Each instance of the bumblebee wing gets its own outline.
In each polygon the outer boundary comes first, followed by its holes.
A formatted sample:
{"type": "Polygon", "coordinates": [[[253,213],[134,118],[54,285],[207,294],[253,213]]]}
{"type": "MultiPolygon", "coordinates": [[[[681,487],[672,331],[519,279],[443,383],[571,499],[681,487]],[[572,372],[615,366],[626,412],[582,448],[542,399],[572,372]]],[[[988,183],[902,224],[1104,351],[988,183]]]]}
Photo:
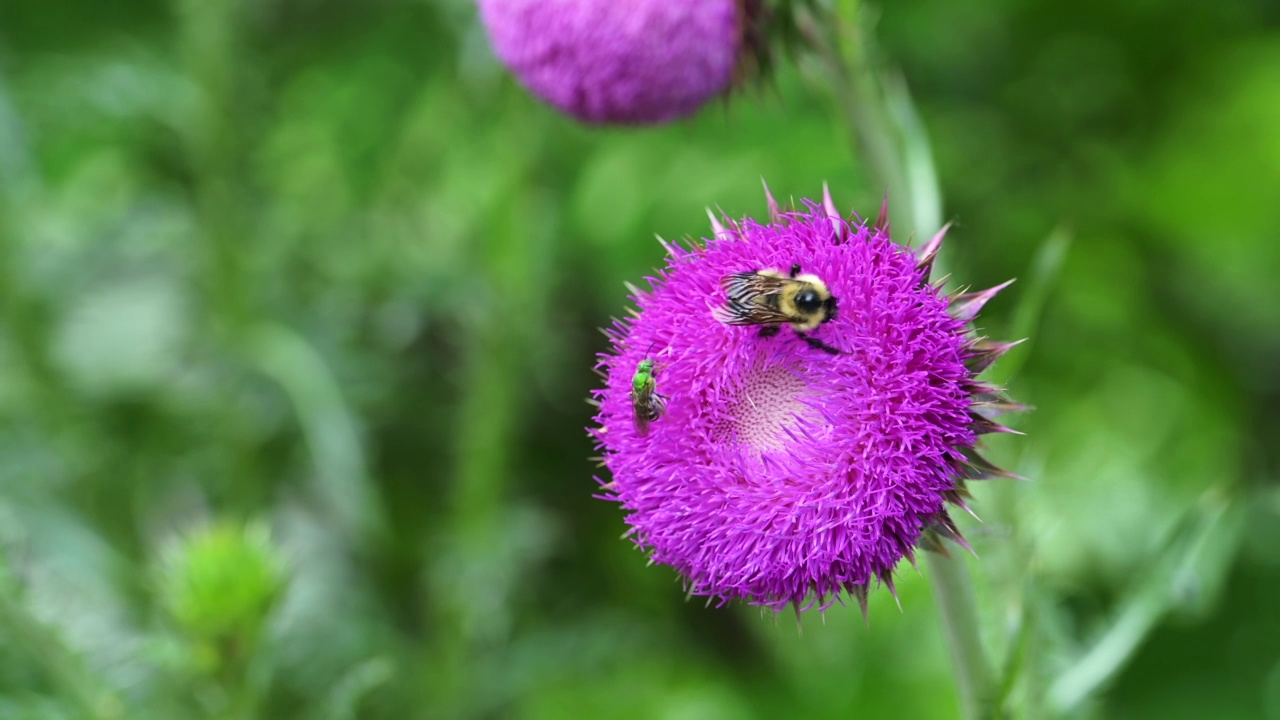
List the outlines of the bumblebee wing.
{"type": "Polygon", "coordinates": [[[728,297],[728,303],[713,309],[713,316],[720,322],[727,325],[740,325],[779,324],[791,322],[793,319],[760,300],[765,297],[778,294],[788,286],[789,279],[757,273],[738,273],[721,277],[721,285],[728,297]]]}
{"type": "Polygon", "coordinates": [[[753,273],[738,273],[722,276],[720,283],[729,298],[739,300],[745,303],[750,303],[754,298],[781,293],[793,280],[775,275],[751,272],[753,273]]]}
{"type": "Polygon", "coordinates": [[[731,299],[727,304],[713,308],[712,315],[719,322],[726,325],[773,325],[793,322],[792,318],[771,307],[755,303],[744,303],[740,301],[731,299]]]}

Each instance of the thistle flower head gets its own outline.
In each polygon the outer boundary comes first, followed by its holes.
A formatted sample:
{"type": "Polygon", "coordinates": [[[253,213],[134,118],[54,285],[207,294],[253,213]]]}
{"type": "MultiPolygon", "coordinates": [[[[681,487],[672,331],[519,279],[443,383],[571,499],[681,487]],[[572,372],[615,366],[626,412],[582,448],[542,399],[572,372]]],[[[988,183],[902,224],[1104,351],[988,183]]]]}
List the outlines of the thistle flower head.
{"type": "Polygon", "coordinates": [[[479,9],[496,54],[532,93],[568,114],[588,123],[621,124],[655,124],[692,114],[709,99],[725,91],[733,81],[741,53],[752,35],[749,9],[759,5],[753,0],[479,0],[479,9]]]}
{"type": "Polygon", "coordinates": [[[877,580],[892,586],[892,570],[918,546],[939,550],[944,536],[963,543],[947,511],[947,502],[964,506],[964,480],[1002,474],[973,451],[978,434],[1006,430],[987,417],[1014,408],[974,376],[1008,347],[972,337],[967,328],[981,306],[1000,289],[948,297],[928,281],[942,233],[915,253],[890,241],[884,212],[875,224],[844,221],[826,195],[822,204],[806,201],[800,212],[781,213],[770,196],[771,223],[713,221],[714,238],[687,248],[668,245],[669,260],[646,292],[631,288],[637,312],[605,331],[613,344],[597,364],[606,379],[593,432],[611,476],[602,496],[623,505],[631,539],[656,560],[680,572],[690,594],[770,606],[825,607],[846,592],[865,606],[868,584],[877,580]],[[765,270],[786,274],[795,266],[820,279],[838,301],[838,315],[808,333],[841,353],[822,353],[785,324],[776,335],[762,338],[759,327],[722,325],[726,275],[765,270]],[[655,386],[666,411],[640,435],[633,421],[632,377],[643,359],[653,358],[655,386]]]}

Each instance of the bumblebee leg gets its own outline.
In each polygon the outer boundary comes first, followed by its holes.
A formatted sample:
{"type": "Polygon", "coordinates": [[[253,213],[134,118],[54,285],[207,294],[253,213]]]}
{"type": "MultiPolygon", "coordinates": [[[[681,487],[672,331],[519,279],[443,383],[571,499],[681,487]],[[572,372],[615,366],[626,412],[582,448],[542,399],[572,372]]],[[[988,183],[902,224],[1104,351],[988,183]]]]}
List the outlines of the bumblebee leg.
{"type": "Polygon", "coordinates": [[[801,266],[798,264],[793,264],[790,271],[790,277],[793,279],[799,275],[801,271],[801,266]]]}
{"type": "Polygon", "coordinates": [[[833,355],[841,354],[841,351],[827,344],[820,339],[797,332],[796,334],[811,347],[833,355]]]}
{"type": "Polygon", "coordinates": [[[759,337],[772,337],[777,335],[781,329],[781,325],[769,325],[762,328],[759,333],[759,337]]]}

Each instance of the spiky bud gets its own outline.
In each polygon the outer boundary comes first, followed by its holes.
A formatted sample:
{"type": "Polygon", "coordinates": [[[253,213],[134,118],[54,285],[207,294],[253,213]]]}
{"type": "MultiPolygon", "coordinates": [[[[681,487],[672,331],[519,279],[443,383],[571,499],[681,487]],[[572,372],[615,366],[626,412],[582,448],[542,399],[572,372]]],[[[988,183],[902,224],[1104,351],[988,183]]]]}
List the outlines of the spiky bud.
{"type": "Polygon", "coordinates": [[[175,540],[163,553],[156,574],[157,596],[175,630],[189,644],[193,663],[207,671],[213,671],[244,662],[252,652],[268,614],[283,587],[283,566],[264,526],[228,523],[209,524],[175,540]]]}

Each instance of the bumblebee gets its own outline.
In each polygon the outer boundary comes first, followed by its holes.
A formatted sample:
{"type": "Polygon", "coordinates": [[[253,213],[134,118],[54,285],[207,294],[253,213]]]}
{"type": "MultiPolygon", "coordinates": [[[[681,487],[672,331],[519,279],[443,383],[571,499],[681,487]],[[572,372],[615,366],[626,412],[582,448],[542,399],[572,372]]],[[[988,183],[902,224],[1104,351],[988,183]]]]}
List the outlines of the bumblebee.
{"type": "Polygon", "coordinates": [[[656,377],[655,360],[646,357],[638,365],[632,379],[631,398],[633,405],[633,420],[637,435],[647,436],[649,424],[659,418],[665,410],[665,401],[656,391],[656,377]]]}
{"type": "Polygon", "coordinates": [[[815,275],[801,273],[801,266],[795,263],[788,274],[773,270],[730,274],[721,278],[721,284],[728,298],[728,303],[713,310],[714,317],[725,325],[764,325],[759,334],[763,337],[775,336],[784,324],[790,324],[800,338],[812,347],[830,354],[840,354],[841,351],[805,333],[837,317],[837,301],[823,281],[815,275]]]}

